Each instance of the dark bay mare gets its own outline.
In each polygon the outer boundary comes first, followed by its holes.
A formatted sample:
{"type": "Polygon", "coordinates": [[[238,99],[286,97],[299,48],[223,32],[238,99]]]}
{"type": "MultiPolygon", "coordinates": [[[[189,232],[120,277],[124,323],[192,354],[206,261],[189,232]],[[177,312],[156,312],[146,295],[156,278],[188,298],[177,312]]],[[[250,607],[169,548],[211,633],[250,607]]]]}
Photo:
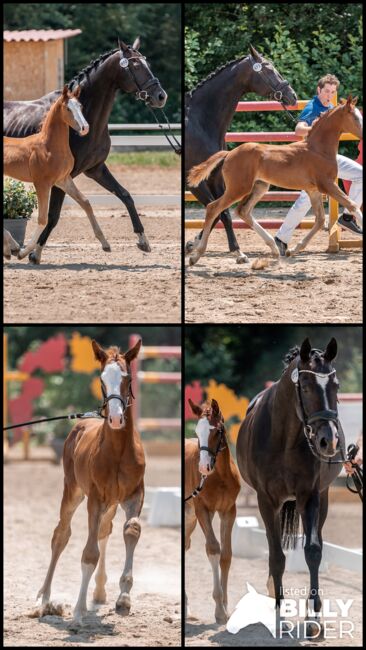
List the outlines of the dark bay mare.
{"type": "MultiPolygon", "coordinates": [[[[117,91],[133,94],[152,108],[164,107],[168,96],[157,79],[152,73],[145,58],[138,50],[140,43],[137,38],[132,47],[121,41],[118,48],[101,55],[77,75],[68,85],[70,90],[80,84],[80,100],[84,109],[84,115],[90,127],[89,134],[82,138],[70,130],[70,148],[75,161],[71,176],[75,177],[82,173],[91,178],[104,188],[118,197],[126,206],[132,222],[134,231],[138,236],[137,247],[148,253],[151,249],[132,197],[126,189],[120,185],[111,173],[105,163],[110,150],[111,142],[108,130],[108,123],[117,91]]],[[[38,132],[42,121],[51,106],[62,93],[59,89],[36,100],[30,101],[4,101],[4,135],[11,137],[25,137],[38,132]]],[[[59,219],[65,193],[61,188],[53,187],[51,193],[47,226],[39,237],[36,249],[28,258],[34,263],[40,262],[43,247],[59,219]]]]}
{"type": "MultiPolygon", "coordinates": [[[[281,102],[283,106],[296,104],[297,96],[287,80],[283,78],[270,61],[259,54],[254,47],[250,46],[250,55],[226,63],[218,68],[186,95],[185,100],[185,175],[194,166],[202,162],[215,153],[226,148],[225,137],[234,116],[238,101],[244,93],[254,92],[261,96],[281,102]]],[[[221,173],[217,171],[210,179],[202,183],[199,188],[193,187],[189,189],[204,206],[223,195],[225,188],[221,173]]],[[[238,263],[248,261],[246,256],[241,252],[233,230],[231,217],[228,208],[219,215],[225,227],[231,254],[235,255],[238,263]]],[[[188,242],[186,249],[187,254],[193,250],[195,242],[188,242]]],[[[202,239],[202,230],[196,239],[202,239]]],[[[213,226],[217,223],[218,217],[213,226]]]]}
{"type": "Polygon", "coordinates": [[[319,619],[321,606],[318,575],[322,554],[322,530],[328,511],[328,490],[331,483],[340,472],[346,452],[343,432],[338,418],[337,403],[338,380],[332,363],[337,353],[337,342],[333,337],[324,351],[312,349],[309,339],[305,339],[300,348],[294,347],[285,358],[285,368],[280,379],[252,400],[239,431],[236,450],[238,466],[243,479],[257,491],[259,509],[265,525],[269,549],[269,573],[267,585],[269,595],[275,598],[278,607],[283,596],[282,578],[285,568],[285,556],[282,549],[296,544],[300,514],[305,536],[305,558],[310,574],[310,590],[308,596],[308,634],[315,635],[320,631],[319,619]]]}

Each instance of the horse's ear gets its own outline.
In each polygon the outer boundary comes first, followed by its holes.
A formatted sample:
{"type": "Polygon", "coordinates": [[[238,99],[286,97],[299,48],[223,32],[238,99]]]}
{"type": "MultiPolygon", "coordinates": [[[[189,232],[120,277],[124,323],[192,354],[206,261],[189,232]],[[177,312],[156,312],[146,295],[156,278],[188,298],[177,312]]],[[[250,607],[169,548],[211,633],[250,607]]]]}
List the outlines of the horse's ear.
{"type": "Polygon", "coordinates": [[[128,45],[126,44],[118,38],[118,46],[121,51],[125,51],[128,50],[128,45]]]}
{"type": "Polygon", "coordinates": [[[215,415],[218,415],[220,411],[218,403],[215,399],[212,398],[211,400],[211,404],[212,410],[215,415]]]}
{"type": "Polygon", "coordinates": [[[128,365],[129,364],[137,357],[137,356],[141,347],[142,339],[139,339],[135,345],[123,355],[128,365]]]}
{"type": "Polygon", "coordinates": [[[80,95],[81,89],[80,85],[78,85],[75,90],[72,91],[72,94],[74,98],[78,99],[80,95]]]}
{"type": "Polygon", "coordinates": [[[258,61],[261,61],[261,56],[251,44],[249,46],[250,52],[254,59],[258,61]]]}
{"type": "Polygon", "coordinates": [[[311,344],[308,337],[303,342],[300,349],[300,356],[301,360],[305,362],[309,360],[310,356],[311,348],[311,344]]]}
{"type": "Polygon", "coordinates": [[[332,337],[325,350],[324,355],[324,359],[329,362],[336,358],[337,352],[337,343],[336,338],[332,337]]]}
{"type": "Polygon", "coordinates": [[[200,417],[202,413],[202,409],[197,405],[189,398],[188,397],[188,401],[192,411],[197,417],[200,417]]]}
{"type": "Polygon", "coordinates": [[[134,42],[132,46],[132,49],[137,50],[139,50],[141,42],[140,40],[140,36],[137,36],[137,37],[134,42]]]}
{"type": "Polygon", "coordinates": [[[92,345],[95,357],[95,359],[101,363],[103,363],[107,360],[108,356],[102,347],[94,340],[92,340],[92,345]]]}
{"type": "Polygon", "coordinates": [[[68,97],[68,94],[69,90],[67,85],[65,85],[63,89],[62,94],[63,101],[66,101],[68,97]]]}
{"type": "Polygon", "coordinates": [[[358,100],[358,96],[357,95],[354,99],[353,97],[352,104],[354,106],[357,104],[358,100]]]}

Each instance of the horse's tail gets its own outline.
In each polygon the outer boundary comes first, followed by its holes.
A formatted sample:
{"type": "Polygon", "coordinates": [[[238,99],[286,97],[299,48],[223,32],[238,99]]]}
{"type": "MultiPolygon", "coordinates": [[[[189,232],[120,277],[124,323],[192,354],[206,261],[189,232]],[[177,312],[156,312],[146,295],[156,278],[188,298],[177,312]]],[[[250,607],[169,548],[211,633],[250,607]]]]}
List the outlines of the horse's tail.
{"type": "Polygon", "coordinates": [[[297,543],[299,524],[299,514],[296,508],[296,501],[292,500],[293,501],[287,501],[283,504],[280,515],[281,515],[281,524],[282,548],[284,549],[295,548],[297,543]]]}
{"type": "Polygon", "coordinates": [[[197,187],[202,180],[206,180],[221,161],[226,158],[229,153],[229,151],[222,150],[214,154],[202,163],[193,167],[190,171],[188,177],[188,185],[191,187],[197,187]]]}

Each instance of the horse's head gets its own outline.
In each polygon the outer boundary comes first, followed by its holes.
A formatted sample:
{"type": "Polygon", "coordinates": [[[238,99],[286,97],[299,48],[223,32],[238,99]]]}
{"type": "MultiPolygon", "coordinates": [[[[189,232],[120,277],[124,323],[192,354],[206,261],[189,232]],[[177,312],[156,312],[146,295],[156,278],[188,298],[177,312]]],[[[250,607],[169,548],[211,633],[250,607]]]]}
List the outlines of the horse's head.
{"type": "Polygon", "coordinates": [[[360,139],[362,139],[363,135],[363,118],[362,114],[359,109],[356,108],[358,97],[352,98],[352,94],[348,96],[347,100],[341,98],[340,103],[341,107],[339,111],[342,116],[342,131],[351,133],[360,139]]]}
{"type": "Polygon", "coordinates": [[[155,77],[151,71],[146,59],[138,50],[141,40],[137,38],[131,47],[123,42],[119,42],[119,52],[118,50],[119,64],[118,84],[122,91],[129,93],[135,93],[137,98],[142,100],[153,108],[163,107],[167,99],[167,94],[163,89],[157,77],[155,77]]]}
{"type": "Polygon", "coordinates": [[[252,73],[251,80],[254,92],[264,97],[278,101],[286,105],[294,105],[297,101],[297,96],[287,80],[283,78],[274,66],[273,63],[258,53],[252,45],[250,45],[250,52],[252,67],[252,73]]]}
{"type": "Polygon", "coordinates": [[[195,430],[198,438],[200,454],[199,459],[199,472],[206,476],[212,472],[216,461],[216,457],[223,444],[225,447],[225,436],[224,419],[222,415],[218,404],[216,400],[212,399],[205,402],[200,406],[196,404],[189,398],[189,403],[193,413],[197,416],[198,422],[195,430]]]}
{"type": "Polygon", "coordinates": [[[131,377],[130,364],[137,356],[141,346],[141,338],[133,347],[124,354],[120,353],[119,347],[112,347],[105,350],[94,340],[91,342],[96,360],[100,362],[101,366],[101,381],[103,397],[103,407],[104,407],[108,424],[113,429],[122,429],[125,425],[126,411],[131,405],[130,401],[132,396],[131,387],[131,377]]]}
{"type": "Polygon", "coordinates": [[[337,353],[337,342],[333,337],[324,351],[311,348],[310,340],[306,338],[302,344],[296,361],[290,368],[292,381],[296,386],[296,412],[305,427],[307,436],[318,455],[324,458],[329,458],[335,455],[340,449],[339,426],[337,404],[337,393],[339,385],[332,362],[335,358],[337,353]]]}
{"type": "Polygon", "coordinates": [[[89,131],[89,125],[84,116],[82,110],[82,106],[79,101],[80,90],[80,86],[77,86],[75,90],[71,91],[69,90],[67,85],[65,85],[62,92],[61,99],[61,112],[63,120],[81,136],[87,135],[89,131]]]}

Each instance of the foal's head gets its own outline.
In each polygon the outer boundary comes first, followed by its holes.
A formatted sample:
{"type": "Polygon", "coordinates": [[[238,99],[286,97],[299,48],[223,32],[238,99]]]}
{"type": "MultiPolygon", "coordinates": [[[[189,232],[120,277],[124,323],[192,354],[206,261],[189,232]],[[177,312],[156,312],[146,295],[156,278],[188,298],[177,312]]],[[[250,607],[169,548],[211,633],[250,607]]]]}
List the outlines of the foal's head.
{"type": "Polygon", "coordinates": [[[109,426],[113,429],[120,429],[125,426],[126,410],[130,405],[131,394],[131,379],[130,364],[137,356],[141,346],[141,339],[129,350],[122,355],[118,347],[112,347],[105,350],[93,339],[92,345],[95,357],[101,364],[101,382],[107,421],[109,426]]]}
{"type": "Polygon", "coordinates": [[[290,377],[296,388],[296,410],[299,418],[306,427],[311,442],[315,447],[317,454],[323,457],[332,457],[339,451],[340,443],[338,428],[337,393],[339,385],[332,362],[335,358],[337,353],[337,342],[333,337],[324,351],[311,348],[310,340],[306,338],[297,352],[294,363],[289,364],[290,377]]]}
{"type": "Polygon", "coordinates": [[[225,435],[224,420],[218,404],[216,400],[212,399],[205,402],[200,406],[194,403],[189,399],[189,403],[193,413],[198,417],[198,422],[195,430],[198,438],[200,454],[199,459],[199,472],[203,475],[208,475],[213,471],[217,454],[225,443],[225,435]]]}
{"type": "Polygon", "coordinates": [[[342,133],[350,132],[361,140],[363,136],[363,117],[361,112],[356,107],[358,99],[357,97],[353,98],[351,94],[347,100],[341,99],[339,104],[334,108],[329,111],[323,112],[318,120],[315,121],[312,128],[309,132],[307,136],[309,140],[315,137],[324,138],[324,133],[323,129],[328,123],[330,130],[332,124],[332,129],[337,120],[342,133]]]}
{"type": "Polygon", "coordinates": [[[80,86],[77,86],[76,91],[70,91],[66,84],[63,89],[62,94],[59,100],[61,105],[61,114],[63,121],[76,131],[81,136],[87,135],[89,131],[89,124],[85,119],[82,112],[82,106],[78,100],[80,93],[80,86]]]}

